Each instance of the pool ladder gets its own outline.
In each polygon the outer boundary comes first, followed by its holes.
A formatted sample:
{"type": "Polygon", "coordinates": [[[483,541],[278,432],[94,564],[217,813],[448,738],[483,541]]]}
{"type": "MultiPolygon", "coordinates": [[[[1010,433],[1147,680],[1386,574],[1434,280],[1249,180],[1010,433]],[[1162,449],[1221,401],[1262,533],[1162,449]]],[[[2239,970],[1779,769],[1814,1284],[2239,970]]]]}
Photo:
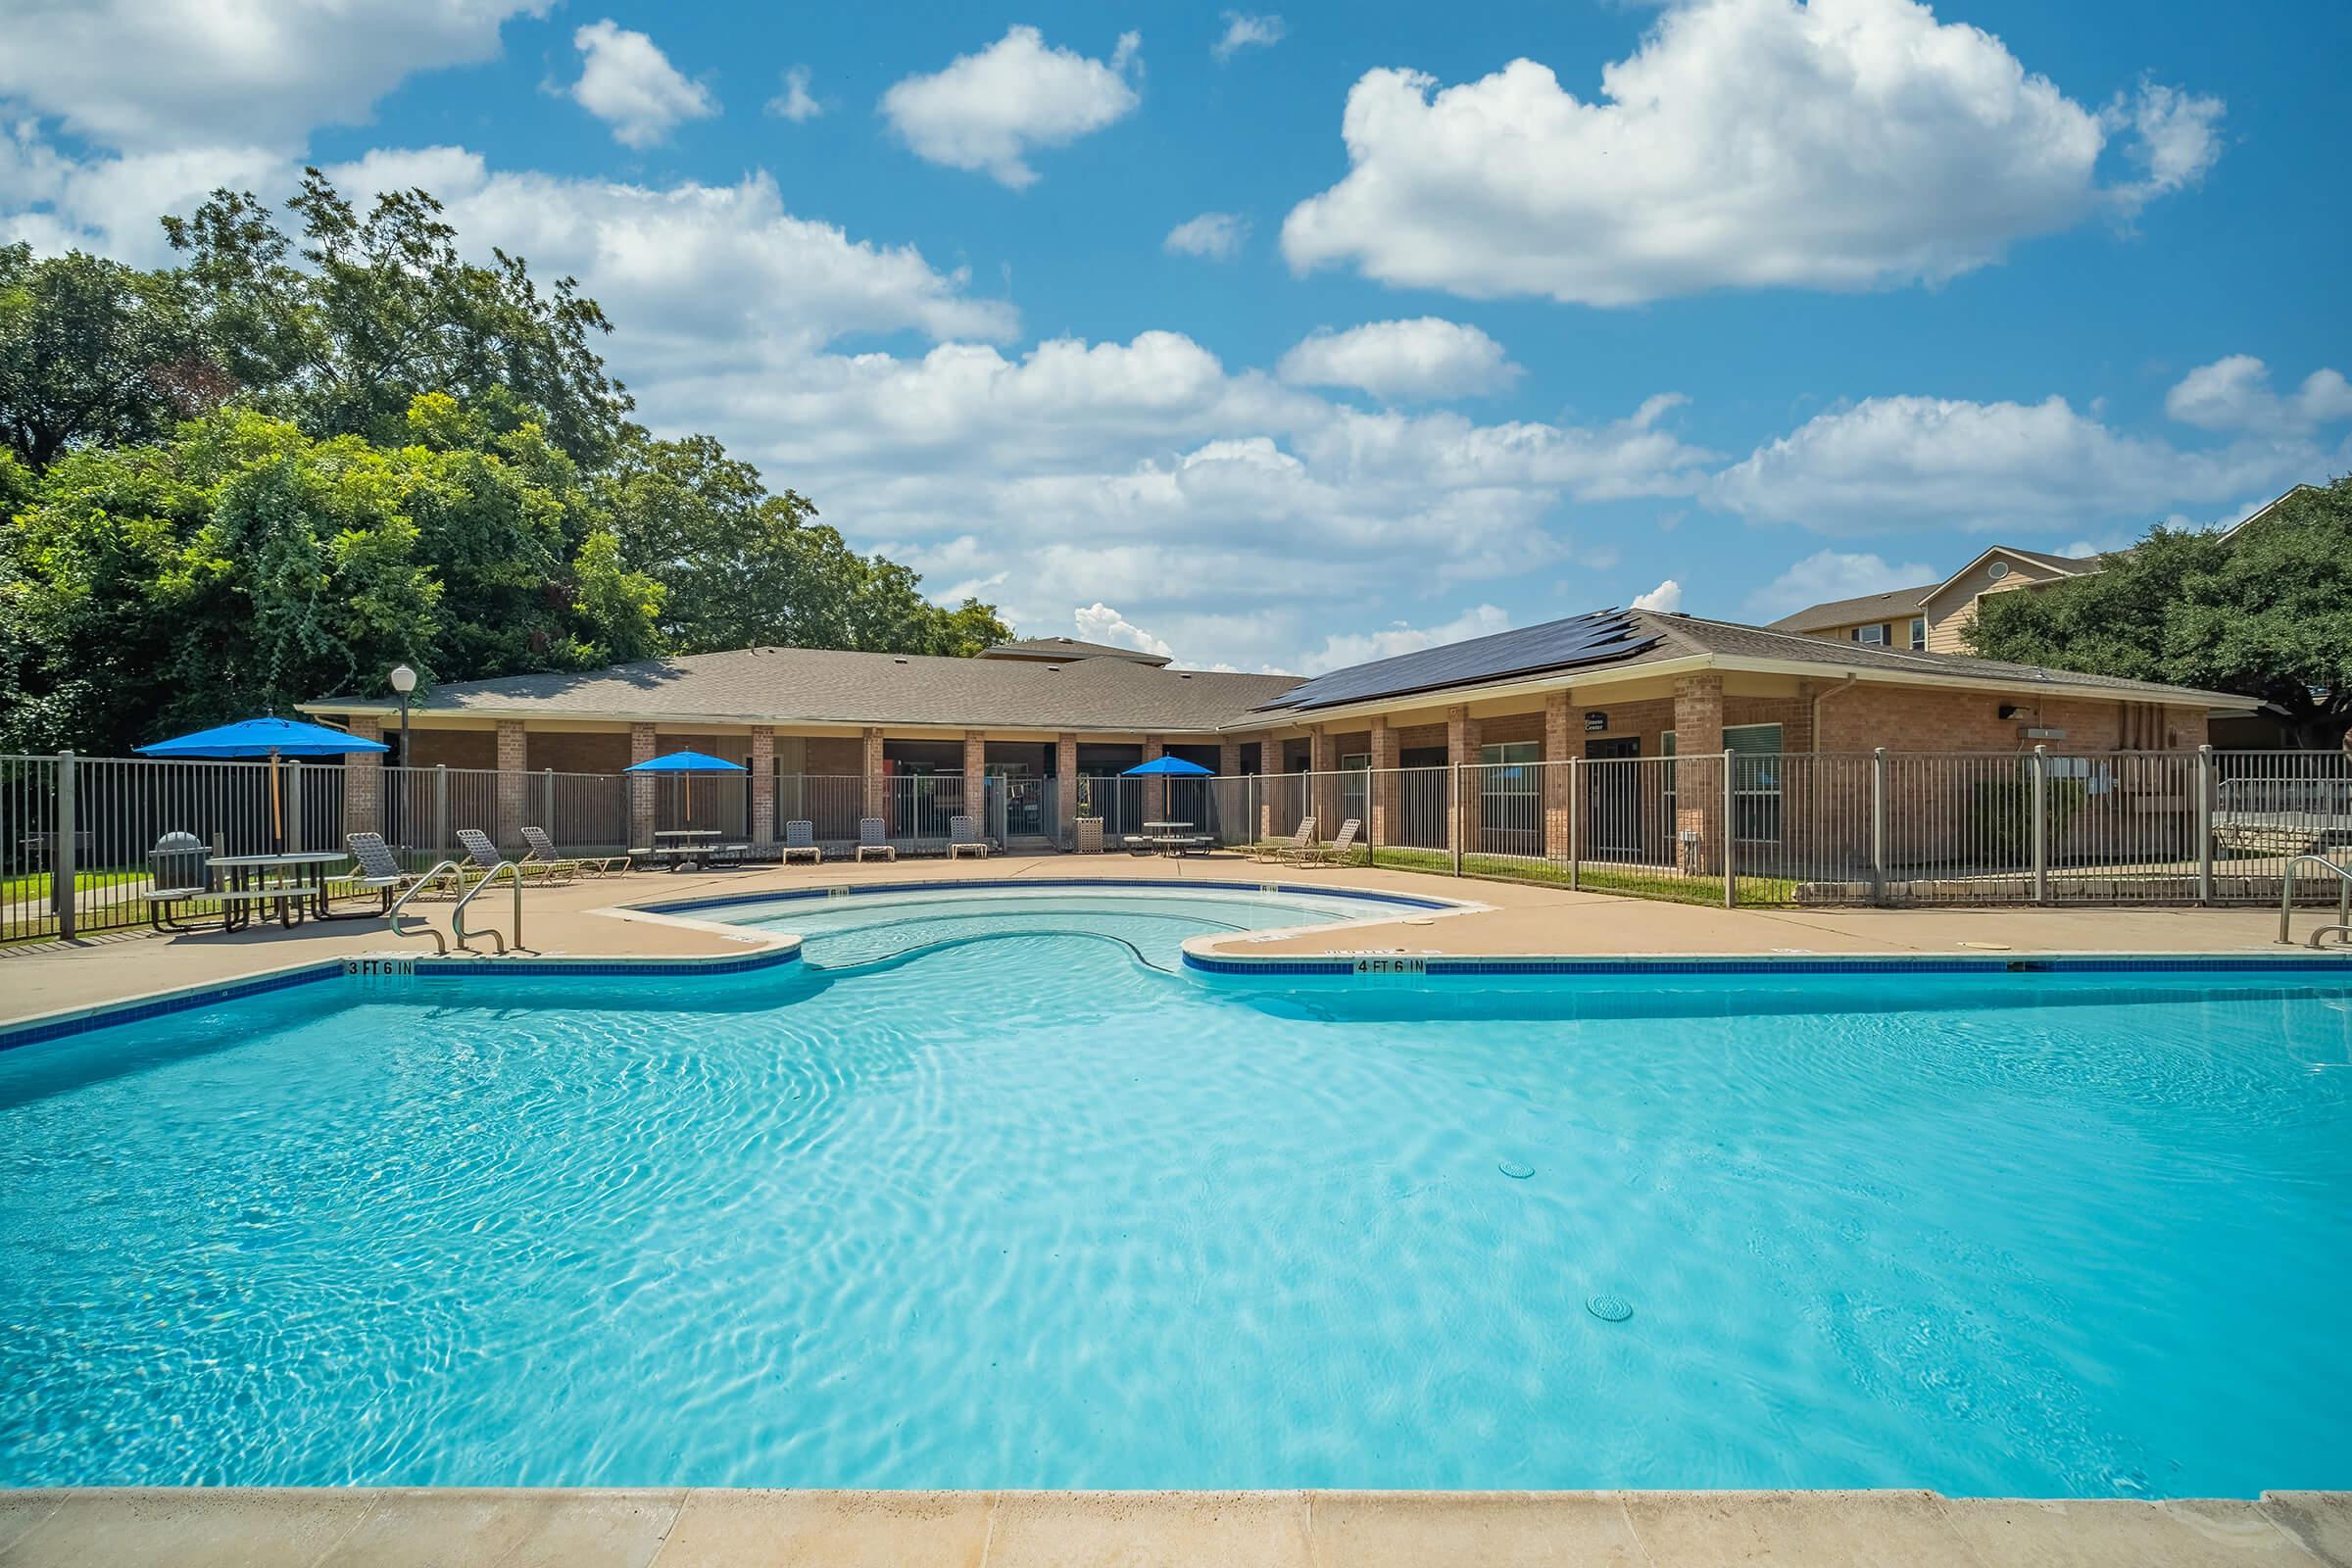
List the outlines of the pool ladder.
{"type": "Polygon", "coordinates": [[[467,887],[462,862],[443,858],[401,895],[386,913],[392,936],[405,940],[420,932],[434,941],[438,956],[447,956],[450,946],[437,929],[428,925],[412,929],[402,924],[401,914],[408,905],[429,888],[436,886],[445,873],[457,883],[460,893],[452,912],[452,928],[460,952],[472,953],[471,937],[487,935],[496,945],[496,953],[501,956],[510,951],[509,943],[494,927],[468,932],[464,919],[466,908],[503,873],[508,874],[514,890],[513,922],[513,948],[522,949],[522,871],[520,862],[502,858],[481,879],[467,887]]]}
{"type": "Polygon", "coordinates": [[[2338,947],[2352,946],[2352,871],[2332,860],[2315,854],[2293,856],[2287,862],[2283,877],[2280,910],[2278,943],[2291,945],[2290,925],[2296,871],[2299,866],[2311,866],[2324,869],[2336,877],[2340,882],[2338,917],[2334,924],[2317,926],[2310,934],[2306,945],[2316,951],[2323,946],[2323,938],[2333,934],[2338,947]]]}

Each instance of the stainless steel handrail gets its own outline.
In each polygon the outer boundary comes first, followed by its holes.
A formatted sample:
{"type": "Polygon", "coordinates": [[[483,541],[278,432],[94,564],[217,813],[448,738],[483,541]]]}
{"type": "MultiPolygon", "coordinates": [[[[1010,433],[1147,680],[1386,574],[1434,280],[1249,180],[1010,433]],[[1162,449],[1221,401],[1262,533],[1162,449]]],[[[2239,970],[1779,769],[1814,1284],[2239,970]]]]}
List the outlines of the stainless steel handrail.
{"type": "MultiPolygon", "coordinates": [[[[463,873],[456,861],[445,859],[438,862],[399,897],[386,912],[389,929],[396,938],[406,939],[412,934],[401,925],[400,914],[407,905],[428,887],[433,885],[444,871],[451,872],[463,887],[463,873]]],[[[425,926],[422,931],[436,942],[437,955],[446,956],[448,948],[447,942],[436,928],[425,926]]]]}
{"type": "Polygon", "coordinates": [[[484,928],[480,933],[468,933],[463,923],[466,907],[503,873],[508,873],[514,890],[513,908],[514,949],[522,949],[522,868],[520,862],[502,858],[478,881],[461,895],[453,908],[452,929],[461,952],[470,952],[469,934],[488,935],[497,945],[497,955],[503,956],[510,950],[506,939],[493,928],[484,928]]]}
{"type": "Polygon", "coordinates": [[[2278,943],[2291,946],[2289,926],[2292,907],[2296,867],[2307,864],[2324,868],[2337,877],[2342,884],[2339,894],[2339,919],[2335,925],[2320,927],[2312,933],[2309,945],[2316,950],[2321,946],[2320,938],[2331,930],[2339,933],[2339,945],[2343,945],[2342,937],[2352,934],[2352,871],[2320,855],[2304,854],[2289,858],[2283,873],[2278,943]]]}

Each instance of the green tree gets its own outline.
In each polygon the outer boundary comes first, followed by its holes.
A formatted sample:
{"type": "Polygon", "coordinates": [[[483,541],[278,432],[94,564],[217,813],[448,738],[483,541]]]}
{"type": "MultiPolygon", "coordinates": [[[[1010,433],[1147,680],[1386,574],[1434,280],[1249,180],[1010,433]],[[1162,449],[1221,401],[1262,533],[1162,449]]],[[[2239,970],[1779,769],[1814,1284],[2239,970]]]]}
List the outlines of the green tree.
{"type": "Polygon", "coordinates": [[[1967,631],[1975,649],[1985,657],[2242,694],[2262,699],[2284,714],[2301,744],[2321,749],[2339,745],[2352,723],[2352,476],[2298,489],[2264,517],[2230,537],[2157,527],[2136,547],[2108,558],[2101,571],[2041,589],[1986,596],[1967,631]]]}
{"type": "Polygon", "coordinates": [[[43,470],[71,449],[153,440],[180,418],[215,405],[229,387],[205,355],[184,292],[173,279],[77,252],[37,260],[25,244],[0,246],[0,441],[33,471],[43,470]]]}
{"type": "Polygon", "coordinates": [[[593,338],[612,329],[602,310],[567,276],[542,291],[522,259],[494,249],[489,267],[465,261],[439,202],[417,188],[379,194],[364,216],[315,168],[287,207],[302,222],[299,238],[285,234],[254,194],[219,190],[190,216],[163,220],[170,244],[187,259],[180,272],[219,359],[259,406],[289,416],[315,435],[356,434],[383,444],[400,441],[410,403],[419,394],[446,393],[500,431],[534,423],[576,463],[604,464],[630,432],[628,392],[608,374],[593,338]]]}
{"type": "Polygon", "coordinates": [[[699,436],[633,445],[604,488],[625,559],[668,590],[661,626],[672,651],[687,654],[760,645],[809,646],[910,653],[972,653],[1009,634],[992,608],[971,600],[953,612],[931,605],[919,595],[919,578],[906,566],[854,553],[835,529],[815,522],[815,507],[792,490],[771,494],[753,466],[729,457],[714,438],[699,436]]]}

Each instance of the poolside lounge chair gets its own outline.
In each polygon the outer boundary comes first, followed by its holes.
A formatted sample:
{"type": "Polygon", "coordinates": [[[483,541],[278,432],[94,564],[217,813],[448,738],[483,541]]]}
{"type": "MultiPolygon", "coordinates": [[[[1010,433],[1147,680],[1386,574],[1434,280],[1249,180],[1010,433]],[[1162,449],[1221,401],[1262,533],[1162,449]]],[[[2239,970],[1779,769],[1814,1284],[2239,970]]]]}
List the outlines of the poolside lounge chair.
{"type": "Polygon", "coordinates": [[[787,821],[781,855],[784,863],[790,863],[796,855],[807,855],[812,863],[822,863],[823,852],[813,839],[813,823],[803,818],[787,821]]]}
{"type": "Polygon", "coordinates": [[[520,831],[528,848],[525,864],[568,865],[593,877],[630,869],[631,861],[629,856],[564,856],[559,854],[548,831],[537,826],[523,826],[520,831]]]}
{"type": "Polygon", "coordinates": [[[1253,845],[1248,854],[1250,860],[1263,863],[1285,862],[1292,857],[1307,850],[1313,843],[1317,819],[1310,815],[1302,818],[1296,832],[1290,839],[1253,845]]]}
{"type": "Polygon", "coordinates": [[[1284,857],[1284,863],[1296,865],[1337,865],[1347,863],[1360,830],[1360,819],[1348,818],[1339,832],[1328,844],[1319,845],[1309,844],[1284,857]]]}
{"type": "MultiPolygon", "coordinates": [[[[331,879],[332,885],[380,896],[384,910],[388,913],[396,900],[424,878],[405,871],[380,834],[373,832],[346,833],[346,847],[355,863],[356,874],[331,879]]],[[[434,880],[440,885],[423,891],[419,897],[454,896],[457,888],[446,871],[434,880]]]]}
{"type": "Polygon", "coordinates": [[[871,855],[878,855],[892,861],[896,860],[896,847],[887,841],[886,825],[882,818],[866,817],[860,819],[858,841],[854,858],[861,862],[871,855]]]}
{"type": "Polygon", "coordinates": [[[972,818],[967,815],[954,815],[950,823],[951,831],[948,856],[952,859],[966,852],[974,853],[981,858],[986,858],[991,851],[987,841],[975,833],[972,818]]]}
{"type": "MultiPolygon", "coordinates": [[[[474,828],[459,828],[456,834],[471,864],[486,874],[506,858],[486,833],[474,828]]],[[[535,861],[526,859],[517,862],[518,874],[526,878],[535,878],[550,885],[571,881],[576,869],[576,863],[565,861],[535,861]]]]}

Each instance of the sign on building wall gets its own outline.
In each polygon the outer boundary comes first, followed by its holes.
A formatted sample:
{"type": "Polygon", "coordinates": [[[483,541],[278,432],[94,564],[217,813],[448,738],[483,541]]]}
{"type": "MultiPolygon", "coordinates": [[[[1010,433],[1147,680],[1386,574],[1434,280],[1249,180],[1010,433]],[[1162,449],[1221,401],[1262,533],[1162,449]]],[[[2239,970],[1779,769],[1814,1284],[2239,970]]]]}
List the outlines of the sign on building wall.
{"type": "Polygon", "coordinates": [[[1605,711],[1594,710],[1586,712],[1584,716],[1584,726],[1587,733],[1606,732],[1607,726],[1607,715],[1605,711]]]}

